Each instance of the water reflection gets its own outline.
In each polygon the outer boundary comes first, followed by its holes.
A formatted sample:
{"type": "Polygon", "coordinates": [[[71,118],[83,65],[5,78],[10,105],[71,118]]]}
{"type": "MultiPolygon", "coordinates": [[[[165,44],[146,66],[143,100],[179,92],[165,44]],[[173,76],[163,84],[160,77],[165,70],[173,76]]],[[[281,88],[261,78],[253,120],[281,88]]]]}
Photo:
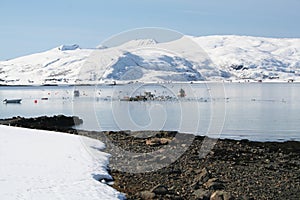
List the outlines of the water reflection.
{"type": "MultiPolygon", "coordinates": [[[[75,87],[0,87],[0,100],[16,98],[22,98],[22,104],[0,104],[0,118],[6,118],[15,116],[34,117],[34,116],[63,114],[68,115],[77,115],[84,119],[84,124],[76,128],[92,130],[175,130],[183,132],[191,132],[201,135],[206,135],[211,130],[210,136],[219,137],[217,130],[214,136],[213,127],[222,125],[224,114],[218,112],[226,104],[226,115],[221,137],[225,138],[246,139],[265,141],[291,140],[300,140],[300,91],[300,84],[274,83],[246,83],[242,84],[234,83],[224,83],[226,97],[219,90],[223,89],[212,84],[208,85],[204,84],[169,84],[164,88],[153,85],[143,89],[161,95],[176,96],[180,88],[185,88],[187,95],[184,99],[165,101],[125,102],[117,99],[131,94],[132,88],[121,86],[88,86],[76,87],[80,92],[80,96],[76,98],[72,97],[75,87]]],[[[129,87],[137,87],[133,85],[129,87]]]]}

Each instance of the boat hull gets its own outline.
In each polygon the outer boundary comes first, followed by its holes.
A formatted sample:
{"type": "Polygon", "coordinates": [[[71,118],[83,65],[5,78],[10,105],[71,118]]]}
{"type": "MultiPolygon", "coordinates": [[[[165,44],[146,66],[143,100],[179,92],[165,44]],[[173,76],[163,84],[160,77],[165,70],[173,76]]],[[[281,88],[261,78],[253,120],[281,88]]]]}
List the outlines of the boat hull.
{"type": "Polygon", "coordinates": [[[16,104],[20,104],[22,100],[23,99],[8,99],[10,100],[6,99],[3,101],[3,103],[8,104],[12,104],[12,103],[16,104]]]}

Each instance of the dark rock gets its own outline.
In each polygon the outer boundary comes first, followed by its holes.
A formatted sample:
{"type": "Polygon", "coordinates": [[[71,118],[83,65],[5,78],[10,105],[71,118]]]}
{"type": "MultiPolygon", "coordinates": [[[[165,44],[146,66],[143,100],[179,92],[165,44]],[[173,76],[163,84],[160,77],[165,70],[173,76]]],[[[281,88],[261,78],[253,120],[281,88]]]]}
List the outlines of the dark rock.
{"type": "Polygon", "coordinates": [[[202,185],[206,188],[212,190],[221,190],[225,188],[223,184],[224,183],[221,183],[217,178],[214,178],[210,179],[205,183],[202,185]]]}
{"type": "Polygon", "coordinates": [[[51,117],[45,116],[33,118],[27,118],[29,119],[19,117],[2,120],[1,119],[0,124],[8,125],[13,126],[18,126],[28,128],[38,129],[49,130],[67,132],[75,130],[72,128],[74,125],[78,125],[83,123],[83,120],[76,116],[68,116],[58,115],[51,117]]]}
{"type": "Polygon", "coordinates": [[[236,70],[240,70],[244,69],[244,66],[242,65],[238,65],[234,64],[230,66],[232,69],[236,70]]]}
{"type": "Polygon", "coordinates": [[[265,168],[269,170],[275,171],[276,169],[274,165],[272,164],[268,164],[265,168]]]}
{"type": "Polygon", "coordinates": [[[160,195],[164,195],[169,193],[169,190],[163,185],[157,185],[159,186],[155,186],[151,191],[156,194],[160,195]]]}
{"type": "Polygon", "coordinates": [[[211,176],[206,168],[203,168],[200,172],[200,174],[196,176],[195,181],[196,184],[202,184],[208,181],[211,176]]]}

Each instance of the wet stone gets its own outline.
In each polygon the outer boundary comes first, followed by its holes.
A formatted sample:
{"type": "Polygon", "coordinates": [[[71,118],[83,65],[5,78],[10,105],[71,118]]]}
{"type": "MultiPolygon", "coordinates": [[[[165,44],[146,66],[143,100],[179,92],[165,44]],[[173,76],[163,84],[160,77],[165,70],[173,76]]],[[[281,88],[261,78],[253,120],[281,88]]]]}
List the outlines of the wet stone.
{"type": "Polygon", "coordinates": [[[224,189],[224,184],[220,182],[217,178],[213,178],[211,179],[210,179],[205,183],[202,185],[206,188],[212,190],[220,190],[224,189]]]}
{"type": "Polygon", "coordinates": [[[234,199],[231,194],[227,193],[229,192],[221,191],[216,191],[211,195],[210,200],[232,200],[234,199]]]}
{"type": "Polygon", "coordinates": [[[169,190],[163,185],[159,185],[155,187],[152,189],[152,192],[158,195],[164,195],[169,193],[169,190]]]}
{"type": "Polygon", "coordinates": [[[148,191],[142,191],[140,194],[141,199],[146,200],[151,200],[155,198],[155,193],[148,191]]]}
{"type": "Polygon", "coordinates": [[[209,200],[211,195],[211,192],[209,190],[201,189],[197,189],[199,190],[195,190],[193,193],[194,197],[197,199],[209,200]]]}

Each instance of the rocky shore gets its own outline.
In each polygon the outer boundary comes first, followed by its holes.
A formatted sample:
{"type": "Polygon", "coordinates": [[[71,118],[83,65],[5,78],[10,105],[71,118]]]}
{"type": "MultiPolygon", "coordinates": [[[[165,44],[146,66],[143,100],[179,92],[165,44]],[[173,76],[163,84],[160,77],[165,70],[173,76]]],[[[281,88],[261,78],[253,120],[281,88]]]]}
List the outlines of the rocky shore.
{"type": "Polygon", "coordinates": [[[0,124],[5,125],[11,126],[15,126],[27,128],[36,129],[48,130],[64,132],[72,133],[76,134],[76,130],[72,128],[73,126],[78,125],[83,123],[83,120],[76,116],[71,116],[58,115],[50,117],[46,116],[45,116],[33,118],[27,118],[21,117],[19,116],[7,119],[0,119],[0,124]]]}
{"type": "MultiPolygon", "coordinates": [[[[114,180],[113,187],[126,194],[128,199],[210,199],[215,200],[224,199],[300,199],[300,142],[293,141],[281,142],[254,142],[246,140],[217,140],[175,132],[159,131],[133,132],[129,131],[111,132],[94,132],[71,129],[73,117],[55,116],[30,119],[23,118],[18,120],[14,119],[0,120],[0,124],[7,124],[32,128],[50,129],[83,135],[101,140],[107,146],[106,151],[112,155],[110,162],[110,172],[114,180]],[[213,148],[209,150],[205,156],[201,156],[202,148],[205,142],[209,141],[213,144],[213,148]],[[63,123],[56,123],[57,119],[67,120],[63,123]]],[[[76,118],[77,123],[81,123],[80,119],[76,118]]],[[[104,182],[109,180],[101,180],[104,182]]]]}

